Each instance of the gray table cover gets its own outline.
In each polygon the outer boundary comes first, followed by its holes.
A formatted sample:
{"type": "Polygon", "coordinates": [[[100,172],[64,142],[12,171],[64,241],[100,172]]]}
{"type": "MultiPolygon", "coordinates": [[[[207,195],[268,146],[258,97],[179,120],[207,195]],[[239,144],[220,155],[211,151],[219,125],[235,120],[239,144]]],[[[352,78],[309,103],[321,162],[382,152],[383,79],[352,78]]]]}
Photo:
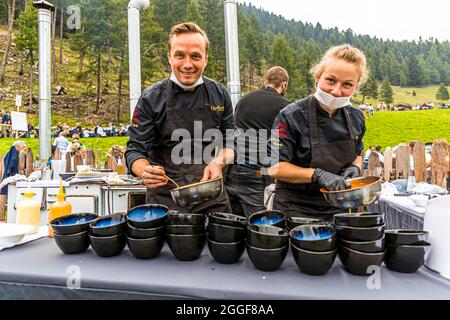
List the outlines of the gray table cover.
{"type": "Polygon", "coordinates": [[[383,266],[381,272],[380,289],[369,289],[367,283],[370,278],[357,276],[347,273],[337,257],[335,264],[327,275],[318,277],[310,276],[300,273],[290,252],[281,268],[274,272],[264,272],[256,270],[245,252],[239,263],[231,265],[220,265],[213,260],[206,246],[200,259],[192,262],[182,262],[175,259],[166,243],[160,256],[150,260],[136,260],[127,248],[119,256],[108,258],[98,257],[90,246],[86,253],[75,255],[65,255],[58,249],[53,239],[44,238],[0,252],[0,299],[182,299],[186,298],[193,299],[341,299],[450,299],[450,281],[424,267],[414,274],[403,274],[390,271],[383,266]],[[73,269],[80,270],[80,289],[68,289],[67,284],[70,274],[73,269]]]}
{"type": "Polygon", "coordinates": [[[406,208],[385,200],[379,199],[378,201],[368,206],[368,209],[373,212],[381,212],[385,214],[386,229],[412,229],[423,230],[424,215],[413,211],[406,208]]]}

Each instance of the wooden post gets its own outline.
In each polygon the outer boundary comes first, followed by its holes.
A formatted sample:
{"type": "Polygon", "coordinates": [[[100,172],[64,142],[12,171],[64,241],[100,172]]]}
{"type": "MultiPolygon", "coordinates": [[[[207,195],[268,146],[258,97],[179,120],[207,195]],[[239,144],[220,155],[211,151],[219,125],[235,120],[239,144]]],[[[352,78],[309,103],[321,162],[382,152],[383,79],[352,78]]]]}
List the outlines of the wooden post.
{"type": "Polygon", "coordinates": [[[408,175],[409,175],[410,167],[409,148],[407,144],[402,143],[401,145],[400,143],[396,152],[396,178],[398,179],[400,178],[407,179],[408,175]]]}
{"type": "Polygon", "coordinates": [[[101,150],[102,149],[98,148],[97,153],[97,169],[102,169],[101,156],[101,150]]]}
{"type": "Polygon", "coordinates": [[[86,161],[86,165],[88,165],[92,168],[95,168],[95,153],[93,149],[89,148],[90,149],[87,149],[86,161]]]}
{"type": "Polygon", "coordinates": [[[432,152],[431,150],[432,156],[432,163],[431,168],[432,174],[431,183],[442,187],[446,189],[446,179],[445,175],[449,168],[449,151],[448,142],[444,139],[439,139],[434,141],[433,140],[432,152]]]}
{"type": "Polygon", "coordinates": [[[66,172],[73,172],[71,162],[71,156],[70,152],[66,152],[66,156],[65,154],[66,160],[66,172]]]}
{"type": "Polygon", "coordinates": [[[74,156],[74,166],[73,170],[75,171],[79,170],[77,169],[78,165],[83,165],[83,159],[80,152],[78,151],[77,151],[74,156]]]}
{"type": "Polygon", "coordinates": [[[379,176],[379,172],[376,171],[378,171],[377,168],[381,168],[378,152],[371,152],[368,159],[368,175],[371,176],[379,176]]]}
{"type": "Polygon", "coordinates": [[[60,149],[57,147],[55,151],[53,156],[53,160],[60,160],[62,159],[62,155],[60,149]]]}
{"type": "Polygon", "coordinates": [[[414,146],[413,150],[414,168],[414,173],[416,181],[417,182],[422,182],[426,181],[426,165],[425,150],[425,146],[423,142],[419,141],[417,141],[414,146]]]}
{"type": "Polygon", "coordinates": [[[26,159],[26,155],[23,151],[19,153],[18,171],[19,174],[21,175],[25,175],[26,159]]]}
{"type": "Polygon", "coordinates": [[[388,147],[385,149],[384,156],[384,181],[389,182],[391,177],[393,163],[392,165],[392,152],[390,147],[388,147]]]}
{"type": "Polygon", "coordinates": [[[29,147],[27,152],[26,161],[26,176],[28,177],[34,170],[33,166],[34,158],[33,151],[31,147],[29,147]]]}

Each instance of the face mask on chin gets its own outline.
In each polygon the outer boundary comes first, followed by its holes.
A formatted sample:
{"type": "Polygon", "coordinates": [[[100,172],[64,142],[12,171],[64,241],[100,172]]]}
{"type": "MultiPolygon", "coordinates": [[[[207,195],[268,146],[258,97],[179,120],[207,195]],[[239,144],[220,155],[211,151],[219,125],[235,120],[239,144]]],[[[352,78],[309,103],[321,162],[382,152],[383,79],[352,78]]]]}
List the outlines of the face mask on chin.
{"type": "Polygon", "coordinates": [[[184,85],[178,80],[173,72],[172,73],[169,79],[179,86],[185,91],[192,91],[198,86],[204,83],[203,78],[204,77],[200,77],[193,85],[188,86],[184,85]]]}
{"type": "Polygon", "coordinates": [[[328,109],[333,111],[336,110],[340,109],[346,106],[351,105],[351,101],[350,100],[352,96],[340,97],[335,97],[325,92],[318,86],[317,85],[317,89],[314,95],[315,98],[323,105],[328,109]]]}

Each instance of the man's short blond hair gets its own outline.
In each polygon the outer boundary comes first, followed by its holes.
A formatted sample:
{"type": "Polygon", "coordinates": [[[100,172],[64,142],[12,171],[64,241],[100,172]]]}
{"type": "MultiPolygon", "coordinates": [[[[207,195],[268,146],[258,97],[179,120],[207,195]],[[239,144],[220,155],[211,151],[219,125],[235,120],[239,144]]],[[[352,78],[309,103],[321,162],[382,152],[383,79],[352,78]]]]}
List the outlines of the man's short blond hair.
{"type": "Polygon", "coordinates": [[[324,71],[329,62],[330,58],[336,58],[353,64],[357,67],[359,74],[359,85],[363,84],[367,81],[369,72],[367,65],[367,60],[365,54],[359,49],[348,44],[344,44],[342,45],[336,46],[329,49],[323,56],[319,63],[313,66],[310,71],[316,80],[318,80],[324,71]]]}
{"type": "Polygon", "coordinates": [[[270,68],[266,73],[265,77],[266,83],[266,85],[271,85],[277,88],[281,87],[282,84],[289,81],[289,76],[287,71],[283,68],[279,66],[277,66],[270,68]]]}
{"type": "Polygon", "coordinates": [[[198,33],[202,35],[205,41],[206,53],[208,53],[209,48],[210,44],[209,40],[206,34],[203,29],[202,29],[196,24],[192,22],[186,22],[184,23],[178,24],[172,27],[170,33],[169,32],[168,44],[169,52],[171,49],[171,42],[172,40],[176,35],[188,33],[198,33]]]}

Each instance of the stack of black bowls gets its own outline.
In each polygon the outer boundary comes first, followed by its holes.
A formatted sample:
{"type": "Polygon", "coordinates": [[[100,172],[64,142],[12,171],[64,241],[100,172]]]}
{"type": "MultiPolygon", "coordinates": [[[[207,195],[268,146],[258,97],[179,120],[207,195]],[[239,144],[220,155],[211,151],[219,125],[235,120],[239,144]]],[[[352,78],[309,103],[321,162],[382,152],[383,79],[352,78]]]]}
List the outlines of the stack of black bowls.
{"type": "Polygon", "coordinates": [[[122,252],[126,244],[127,219],[125,213],[117,213],[111,215],[103,216],[90,223],[89,228],[89,235],[90,241],[95,252],[102,257],[110,257],[118,255],[122,252]]]}
{"type": "Polygon", "coordinates": [[[98,217],[96,214],[84,213],[86,214],[72,214],[53,219],[50,223],[51,227],[53,228],[55,241],[57,245],[64,254],[76,254],[84,252],[87,250],[90,244],[89,233],[89,224],[98,217]]]}
{"type": "Polygon", "coordinates": [[[208,213],[208,248],[215,261],[222,264],[231,264],[236,263],[240,260],[245,248],[244,237],[245,239],[245,231],[248,221],[246,217],[244,217],[228,213],[208,213]]]}
{"type": "Polygon", "coordinates": [[[350,213],[336,214],[334,217],[334,225],[337,231],[339,242],[339,257],[345,269],[352,274],[363,276],[367,276],[373,273],[373,267],[381,267],[385,253],[385,225],[384,214],[378,213],[365,212],[363,213],[350,213]]]}
{"type": "Polygon", "coordinates": [[[173,211],[169,213],[166,229],[166,236],[169,247],[175,258],[181,261],[190,261],[197,260],[201,255],[206,241],[205,226],[206,217],[205,214],[191,213],[184,213],[173,211]]]}
{"type": "Polygon", "coordinates": [[[431,250],[431,244],[427,242],[428,240],[428,232],[420,230],[408,230],[405,229],[401,230],[388,230],[385,232],[386,242],[386,253],[384,262],[387,268],[394,271],[404,273],[414,273],[421,267],[422,267],[428,258],[431,250]]]}
{"type": "Polygon", "coordinates": [[[298,226],[290,231],[291,249],[293,254],[294,260],[301,272],[309,275],[318,276],[325,275],[333,265],[337,254],[337,242],[336,231],[332,226],[323,224],[313,225],[315,224],[306,224],[308,225],[298,226]]]}
{"type": "Polygon", "coordinates": [[[280,268],[289,250],[289,235],[285,228],[286,224],[286,218],[283,212],[277,211],[263,211],[252,214],[249,218],[249,224],[247,228],[247,241],[246,245],[249,258],[255,268],[262,271],[274,271],[280,268]]]}
{"type": "Polygon", "coordinates": [[[128,223],[127,238],[127,243],[130,250],[134,257],[138,259],[151,259],[157,257],[160,253],[164,244],[165,230],[165,226],[169,211],[166,206],[154,204],[148,204],[135,207],[129,210],[127,214],[128,223]]]}

